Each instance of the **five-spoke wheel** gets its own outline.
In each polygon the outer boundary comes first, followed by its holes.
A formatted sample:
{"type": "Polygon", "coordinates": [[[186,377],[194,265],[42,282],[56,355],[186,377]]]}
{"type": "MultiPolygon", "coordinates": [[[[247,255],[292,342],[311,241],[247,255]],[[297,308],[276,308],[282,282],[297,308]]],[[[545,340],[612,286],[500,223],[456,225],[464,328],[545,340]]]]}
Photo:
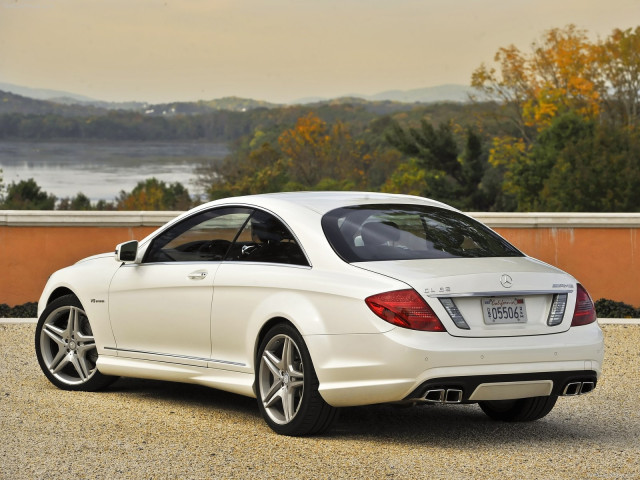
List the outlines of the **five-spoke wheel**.
{"type": "Polygon", "coordinates": [[[96,390],[102,388],[112,382],[114,378],[100,374],[96,367],[98,355],[96,346],[89,320],[81,304],[75,296],[68,295],[57,299],[47,306],[40,318],[36,327],[35,346],[37,357],[42,370],[50,381],[59,388],[70,390],[96,390]]]}
{"type": "Polygon", "coordinates": [[[272,337],[262,353],[259,382],[261,396],[266,413],[273,421],[279,424],[285,424],[291,422],[298,412],[303,399],[304,389],[304,368],[298,345],[289,337],[281,333],[272,337]]]}
{"type": "Polygon", "coordinates": [[[287,324],[279,324],[271,329],[263,339],[258,350],[256,380],[259,407],[267,423],[275,432],[287,435],[302,435],[321,432],[328,428],[336,417],[337,409],[325,403],[318,391],[318,381],[308,352],[301,336],[293,327],[287,324]]]}

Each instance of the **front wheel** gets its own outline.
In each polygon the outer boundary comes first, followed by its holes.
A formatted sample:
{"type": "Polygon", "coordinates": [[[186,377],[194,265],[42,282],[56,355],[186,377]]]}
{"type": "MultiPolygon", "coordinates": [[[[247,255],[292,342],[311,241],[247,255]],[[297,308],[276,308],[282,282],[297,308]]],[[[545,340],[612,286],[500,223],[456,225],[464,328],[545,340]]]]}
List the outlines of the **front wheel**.
{"type": "Polygon", "coordinates": [[[510,422],[524,422],[537,420],[545,416],[553,409],[558,397],[553,395],[510,400],[488,401],[480,401],[479,406],[487,416],[495,420],[510,422]]]}
{"type": "Polygon", "coordinates": [[[97,369],[96,365],[98,357],[97,349],[89,320],[79,300],[74,295],[66,295],[55,300],[48,305],[39,319],[37,324],[35,336],[35,349],[37,358],[41,368],[49,380],[57,387],[66,390],[96,391],[112,383],[117,377],[103,375],[97,369]]]}
{"type": "Polygon", "coordinates": [[[318,391],[319,383],[313,367],[309,353],[301,336],[293,327],[287,324],[280,324],[270,329],[258,348],[256,375],[258,406],[265,421],[276,433],[292,436],[298,436],[321,433],[330,427],[337,415],[337,409],[329,405],[323,400],[318,391]]]}

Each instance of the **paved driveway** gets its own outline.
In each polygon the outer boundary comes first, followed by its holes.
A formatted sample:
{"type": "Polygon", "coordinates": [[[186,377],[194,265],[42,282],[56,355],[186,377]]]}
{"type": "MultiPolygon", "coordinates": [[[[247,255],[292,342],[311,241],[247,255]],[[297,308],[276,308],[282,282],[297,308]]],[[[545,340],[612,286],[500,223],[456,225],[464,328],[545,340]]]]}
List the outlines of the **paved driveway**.
{"type": "Polygon", "coordinates": [[[196,386],[122,378],[107,390],[99,393],[65,392],[52,387],[38,369],[33,346],[34,324],[0,325],[0,479],[160,479],[253,478],[482,479],[639,479],[640,471],[640,325],[605,325],[606,349],[604,376],[595,392],[581,397],[560,399],[553,412],[540,421],[527,424],[506,424],[489,421],[477,406],[429,406],[410,408],[383,406],[344,409],[336,425],[325,436],[308,438],[285,438],[272,433],[260,418],[255,400],[196,386]]]}

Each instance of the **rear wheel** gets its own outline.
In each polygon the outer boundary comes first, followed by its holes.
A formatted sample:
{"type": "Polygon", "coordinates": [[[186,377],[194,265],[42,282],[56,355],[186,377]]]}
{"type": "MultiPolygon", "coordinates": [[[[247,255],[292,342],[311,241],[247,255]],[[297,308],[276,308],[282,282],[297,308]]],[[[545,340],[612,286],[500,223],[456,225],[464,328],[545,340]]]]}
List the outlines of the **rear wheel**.
{"type": "Polygon", "coordinates": [[[318,391],[319,383],[312,364],[310,356],[301,335],[289,324],[280,324],[270,329],[258,348],[256,376],[258,403],[262,416],[270,427],[279,434],[294,436],[299,436],[319,433],[328,429],[336,418],[337,409],[329,405],[323,400],[318,391]]]}
{"type": "Polygon", "coordinates": [[[482,401],[478,403],[480,407],[486,415],[495,420],[510,422],[524,422],[537,420],[547,415],[553,409],[558,397],[554,395],[550,396],[544,396],[510,400],[488,401],[482,401]]]}
{"type": "Polygon", "coordinates": [[[96,365],[98,357],[97,349],[89,320],[79,300],[74,295],[66,295],[55,300],[48,305],[39,319],[37,324],[35,336],[35,347],[37,359],[44,373],[51,382],[59,388],[66,390],[73,390],[94,391],[105,387],[115,381],[117,377],[103,375],[97,369],[96,365]]]}

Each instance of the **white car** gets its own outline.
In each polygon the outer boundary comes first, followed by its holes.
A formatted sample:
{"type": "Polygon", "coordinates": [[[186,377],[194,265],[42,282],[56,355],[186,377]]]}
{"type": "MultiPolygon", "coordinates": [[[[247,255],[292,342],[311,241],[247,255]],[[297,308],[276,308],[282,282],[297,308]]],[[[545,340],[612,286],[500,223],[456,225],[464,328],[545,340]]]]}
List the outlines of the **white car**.
{"type": "Polygon", "coordinates": [[[194,383],[254,397],[268,426],[284,435],[314,434],[329,428],[340,407],[382,403],[431,404],[477,403],[490,418],[506,421],[532,421],[549,414],[558,397],[592,392],[601,373],[603,338],[589,294],[571,275],[525,255],[487,227],[447,205],[419,197],[371,193],[303,192],[238,197],[211,202],[188,211],[139,242],[120,243],[115,252],[90,257],[51,275],[40,299],[35,344],[38,361],[48,379],[59,388],[70,390],[99,390],[121,376],[194,383]]]}

